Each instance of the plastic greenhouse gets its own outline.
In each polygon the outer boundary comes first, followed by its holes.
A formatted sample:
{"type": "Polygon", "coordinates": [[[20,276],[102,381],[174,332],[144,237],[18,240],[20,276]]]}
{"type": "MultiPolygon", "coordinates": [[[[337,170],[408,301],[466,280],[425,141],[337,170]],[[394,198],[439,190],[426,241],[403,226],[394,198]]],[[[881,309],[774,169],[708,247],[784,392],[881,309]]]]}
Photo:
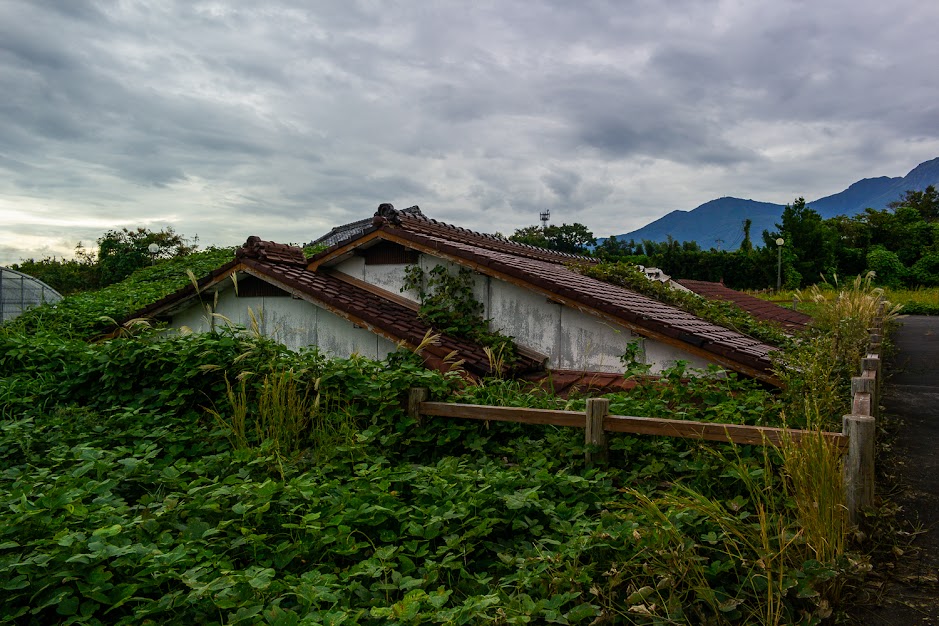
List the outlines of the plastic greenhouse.
{"type": "Polygon", "coordinates": [[[41,281],[23,273],[4,267],[0,267],[0,324],[15,318],[27,309],[41,304],[58,302],[62,297],[59,293],[41,281]]]}

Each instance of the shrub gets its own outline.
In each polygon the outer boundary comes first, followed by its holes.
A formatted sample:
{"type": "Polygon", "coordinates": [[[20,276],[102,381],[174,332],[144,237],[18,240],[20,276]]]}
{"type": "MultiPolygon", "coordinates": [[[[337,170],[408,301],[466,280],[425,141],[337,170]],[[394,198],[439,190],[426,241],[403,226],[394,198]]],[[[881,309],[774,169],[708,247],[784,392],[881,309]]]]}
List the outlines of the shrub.
{"type": "Polygon", "coordinates": [[[910,270],[909,274],[910,282],[915,285],[929,287],[939,286],[939,253],[928,253],[919,259],[910,270]]]}
{"type": "Polygon", "coordinates": [[[899,287],[903,282],[907,274],[907,269],[894,252],[889,251],[881,246],[875,246],[867,253],[867,270],[874,272],[876,284],[889,287],[899,287]]]}

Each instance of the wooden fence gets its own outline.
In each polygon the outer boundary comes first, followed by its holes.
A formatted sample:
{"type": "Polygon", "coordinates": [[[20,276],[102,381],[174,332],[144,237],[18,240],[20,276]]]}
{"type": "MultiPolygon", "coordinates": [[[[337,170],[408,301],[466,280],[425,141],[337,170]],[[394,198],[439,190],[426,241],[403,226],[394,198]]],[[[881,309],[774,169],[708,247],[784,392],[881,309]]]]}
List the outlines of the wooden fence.
{"type": "MultiPolygon", "coordinates": [[[[607,432],[677,437],[733,443],[744,445],[778,445],[787,440],[797,445],[803,438],[817,433],[801,430],[644,417],[609,415],[609,400],[601,398],[587,399],[586,412],[429,402],[427,389],[415,388],[410,391],[407,412],[419,422],[426,416],[444,417],[488,421],[499,421],[585,428],[586,460],[588,465],[607,462],[607,432]]],[[[880,347],[883,330],[883,317],[879,316],[871,331],[868,355],[861,360],[861,375],[852,379],[852,413],[844,416],[842,432],[822,432],[821,436],[844,453],[844,479],[846,491],[846,502],[850,523],[857,524],[861,511],[873,504],[875,416],[878,412],[881,375],[880,347]]]]}

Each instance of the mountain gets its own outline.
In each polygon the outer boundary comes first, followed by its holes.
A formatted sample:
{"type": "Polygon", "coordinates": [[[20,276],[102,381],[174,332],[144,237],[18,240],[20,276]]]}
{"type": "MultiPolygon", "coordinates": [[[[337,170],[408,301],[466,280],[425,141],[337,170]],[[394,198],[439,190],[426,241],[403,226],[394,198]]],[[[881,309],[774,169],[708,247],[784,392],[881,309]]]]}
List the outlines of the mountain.
{"type": "MultiPolygon", "coordinates": [[[[761,202],[731,197],[723,197],[703,204],[690,211],[675,210],[661,218],[635,231],[615,236],[620,241],[636,240],[666,241],[670,235],[676,241],[695,241],[705,249],[712,248],[735,250],[743,240],[743,221],[748,218],[752,220],[751,239],[756,245],[761,245],[763,230],[776,231],[775,224],[780,221],[784,205],[761,202]]],[[[882,177],[863,179],[852,184],[844,191],[806,203],[824,218],[861,213],[866,208],[883,209],[891,202],[899,199],[908,190],[922,191],[929,185],[939,186],[939,157],[920,164],[903,177],[882,177]]]]}

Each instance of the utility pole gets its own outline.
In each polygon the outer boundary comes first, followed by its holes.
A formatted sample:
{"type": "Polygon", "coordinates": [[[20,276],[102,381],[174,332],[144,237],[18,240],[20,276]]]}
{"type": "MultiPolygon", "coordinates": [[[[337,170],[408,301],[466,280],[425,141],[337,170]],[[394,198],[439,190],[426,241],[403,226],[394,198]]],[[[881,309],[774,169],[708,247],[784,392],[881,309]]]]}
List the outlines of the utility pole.
{"type": "Polygon", "coordinates": [[[777,285],[776,289],[777,293],[781,290],[781,251],[785,241],[783,238],[777,238],[775,242],[778,248],[778,256],[777,279],[777,285]]]}

